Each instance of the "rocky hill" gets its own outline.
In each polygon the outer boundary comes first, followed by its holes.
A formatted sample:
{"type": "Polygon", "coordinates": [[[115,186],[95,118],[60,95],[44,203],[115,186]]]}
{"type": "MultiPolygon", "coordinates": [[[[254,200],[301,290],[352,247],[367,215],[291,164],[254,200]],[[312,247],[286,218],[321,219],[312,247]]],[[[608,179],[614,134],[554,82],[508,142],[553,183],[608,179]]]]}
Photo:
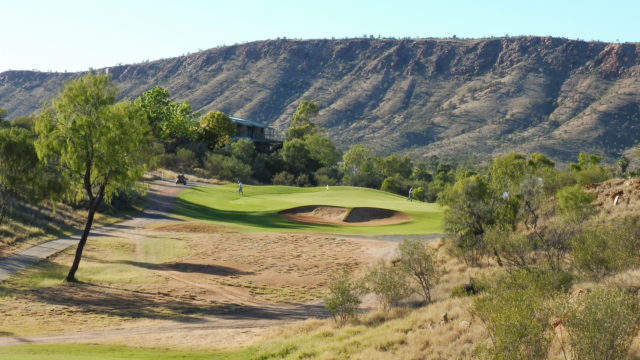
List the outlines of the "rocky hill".
{"type": "MultiPolygon", "coordinates": [[[[131,65],[116,66],[109,69],[124,98],[133,98],[156,85],[167,87],[177,100],[189,100],[198,111],[220,110],[237,116],[268,123],[279,129],[286,128],[299,101],[307,99],[317,101],[322,108],[317,120],[343,149],[354,143],[366,144],[382,154],[401,150],[419,156],[436,154],[448,157],[482,157],[513,151],[540,151],[561,160],[574,159],[578,151],[596,152],[612,158],[635,146],[640,136],[640,44],[589,42],[547,37],[515,37],[470,40],[450,39],[416,39],[272,40],[216,48],[185,56],[131,65]]],[[[65,82],[81,74],[10,71],[0,74],[0,107],[7,108],[10,118],[28,114],[40,107],[42,102],[55,96],[65,82]]]]}

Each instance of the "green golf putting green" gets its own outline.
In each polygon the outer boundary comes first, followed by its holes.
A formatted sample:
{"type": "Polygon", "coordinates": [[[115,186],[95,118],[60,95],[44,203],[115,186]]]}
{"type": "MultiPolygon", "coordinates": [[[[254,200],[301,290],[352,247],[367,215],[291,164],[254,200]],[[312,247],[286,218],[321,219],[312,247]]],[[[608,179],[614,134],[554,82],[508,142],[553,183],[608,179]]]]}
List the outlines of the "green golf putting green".
{"type": "Polygon", "coordinates": [[[331,187],[328,191],[325,187],[306,188],[283,186],[244,186],[244,195],[238,194],[236,184],[223,186],[197,187],[185,190],[178,198],[173,212],[178,215],[192,219],[209,221],[234,227],[239,231],[254,232],[311,232],[349,234],[404,235],[442,233],[443,208],[436,204],[416,201],[410,202],[405,197],[373,189],[342,186],[331,187]],[[377,222],[373,221],[368,224],[358,223],[340,223],[336,224],[320,221],[316,223],[289,220],[279,214],[284,211],[305,206],[340,207],[350,209],[359,208],[385,209],[407,215],[394,224],[383,221],[377,222]]]}

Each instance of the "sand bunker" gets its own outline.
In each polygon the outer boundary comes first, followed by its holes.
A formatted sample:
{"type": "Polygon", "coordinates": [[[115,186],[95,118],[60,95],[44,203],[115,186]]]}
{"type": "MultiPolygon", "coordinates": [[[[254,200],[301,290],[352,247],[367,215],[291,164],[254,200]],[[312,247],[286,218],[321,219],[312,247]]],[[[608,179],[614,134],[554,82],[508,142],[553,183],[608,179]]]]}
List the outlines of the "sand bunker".
{"type": "Polygon", "coordinates": [[[315,224],[350,225],[358,225],[371,226],[395,224],[402,223],[411,220],[410,216],[402,212],[387,209],[366,207],[358,207],[350,209],[341,207],[318,205],[311,205],[287,209],[280,212],[278,214],[288,220],[299,222],[315,224]]]}

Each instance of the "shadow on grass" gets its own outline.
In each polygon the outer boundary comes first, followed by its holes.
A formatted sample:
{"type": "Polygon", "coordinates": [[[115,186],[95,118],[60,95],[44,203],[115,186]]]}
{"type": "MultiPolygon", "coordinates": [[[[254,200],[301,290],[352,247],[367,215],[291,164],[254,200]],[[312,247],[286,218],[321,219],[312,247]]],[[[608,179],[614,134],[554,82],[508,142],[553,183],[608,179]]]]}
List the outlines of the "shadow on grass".
{"type": "Polygon", "coordinates": [[[307,230],[336,229],[340,226],[332,225],[310,225],[291,222],[272,212],[255,212],[239,211],[223,210],[197,204],[178,198],[174,209],[174,213],[183,216],[200,220],[205,220],[229,223],[233,224],[280,230],[307,230]]]}
{"type": "Polygon", "coordinates": [[[235,268],[217,265],[196,264],[181,262],[157,264],[127,260],[123,260],[116,263],[126,264],[141,267],[146,269],[155,270],[175,271],[187,273],[197,273],[220,276],[245,275],[254,275],[254,272],[249,272],[241,271],[235,268]]]}

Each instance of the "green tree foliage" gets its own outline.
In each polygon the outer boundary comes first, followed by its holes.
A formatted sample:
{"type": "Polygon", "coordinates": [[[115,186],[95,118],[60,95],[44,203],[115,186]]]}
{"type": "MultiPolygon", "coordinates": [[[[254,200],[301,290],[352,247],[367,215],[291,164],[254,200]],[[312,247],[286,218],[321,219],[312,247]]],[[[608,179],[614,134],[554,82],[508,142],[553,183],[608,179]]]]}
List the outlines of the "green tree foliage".
{"type": "Polygon", "coordinates": [[[585,231],[579,234],[573,239],[571,257],[573,266],[581,273],[590,278],[599,278],[632,268],[640,264],[640,217],[628,217],[605,226],[600,226],[595,229],[585,231]]]}
{"type": "Polygon", "coordinates": [[[601,182],[610,178],[611,174],[608,170],[600,165],[602,157],[594,154],[580,153],[578,157],[578,162],[569,164],[570,169],[575,173],[578,184],[585,185],[601,182]]]}
{"type": "MultiPolygon", "coordinates": [[[[310,134],[304,138],[305,145],[310,154],[311,158],[321,167],[331,167],[336,165],[342,156],[340,150],[336,148],[335,144],[327,137],[319,134],[310,134]]],[[[314,172],[317,169],[313,169],[314,172]]]]}
{"type": "Polygon", "coordinates": [[[343,160],[342,169],[345,174],[343,182],[353,186],[361,186],[373,188],[380,188],[381,184],[384,179],[381,174],[376,172],[375,165],[378,160],[378,158],[370,149],[360,144],[351,146],[349,150],[343,155],[343,160]]]}
{"type": "Polygon", "coordinates": [[[398,264],[415,282],[419,287],[426,303],[432,302],[431,294],[431,290],[438,282],[440,274],[438,270],[434,250],[428,246],[426,242],[417,239],[409,240],[405,239],[400,244],[398,248],[398,264]]]}
{"type": "Polygon", "coordinates": [[[485,254],[488,249],[484,240],[484,236],[488,228],[496,223],[496,204],[497,198],[491,188],[487,177],[480,175],[475,175],[468,177],[462,177],[454,184],[446,189],[439,198],[438,202],[446,207],[444,214],[444,228],[452,242],[454,250],[466,260],[472,263],[477,263],[481,256],[485,254]]]}
{"type": "Polygon", "coordinates": [[[433,177],[431,173],[429,172],[427,163],[425,162],[419,162],[413,167],[411,177],[412,181],[413,180],[429,182],[432,181],[433,177]]]}
{"type": "Polygon", "coordinates": [[[75,277],[95,214],[103,200],[109,201],[114,194],[123,189],[132,188],[144,172],[151,147],[150,129],[146,117],[137,106],[127,101],[116,104],[117,90],[107,75],[88,75],[66,84],[62,92],[36,121],[36,132],[38,136],[36,147],[39,158],[48,163],[58,164],[60,173],[69,183],[67,194],[79,200],[85,198],[88,202],[88,213],[86,225],[77,248],[73,264],[66,278],[67,281],[75,281],[75,277]]]}
{"type": "Polygon", "coordinates": [[[309,150],[304,140],[297,138],[285,142],[280,153],[288,172],[297,175],[307,172],[313,165],[313,159],[309,150]]]}
{"type": "Polygon", "coordinates": [[[195,131],[197,123],[194,120],[197,115],[188,102],[176,103],[170,99],[170,93],[165,89],[159,86],[157,86],[143,93],[140,97],[136,99],[135,103],[147,117],[153,133],[155,137],[163,141],[168,142],[174,141],[181,142],[192,140],[195,138],[195,131]]]}
{"type": "Polygon", "coordinates": [[[397,176],[393,176],[385,179],[384,180],[381,185],[380,190],[398,194],[401,194],[405,192],[405,187],[401,177],[397,176]]]}
{"type": "Polygon", "coordinates": [[[359,144],[357,145],[352,145],[348,151],[343,156],[343,169],[347,175],[354,175],[360,172],[369,173],[374,171],[374,165],[378,157],[368,148],[359,144]]]}
{"type": "Polygon", "coordinates": [[[484,324],[490,335],[491,343],[487,346],[479,346],[481,358],[487,359],[512,360],[523,360],[546,359],[553,335],[549,325],[551,313],[548,303],[553,296],[565,292],[571,285],[572,277],[565,273],[539,271],[535,270],[531,271],[519,270],[500,279],[495,286],[474,300],[472,311],[484,324]]]}
{"type": "Polygon", "coordinates": [[[346,270],[335,274],[329,279],[329,292],[324,298],[325,306],[332,315],[335,321],[339,323],[344,323],[349,320],[357,317],[357,310],[361,302],[358,296],[362,293],[362,288],[360,283],[354,279],[352,274],[346,270]]]}
{"type": "Polygon", "coordinates": [[[288,185],[288,186],[296,184],[295,180],[296,180],[295,176],[285,171],[283,171],[274,175],[272,179],[272,183],[276,185],[288,185]]]}
{"type": "Polygon", "coordinates": [[[630,161],[627,157],[623,156],[617,160],[616,164],[618,167],[620,171],[620,173],[624,175],[626,172],[630,163],[630,161]]]}
{"type": "Polygon", "coordinates": [[[11,124],[7,121],[6,120],[6,111],[4,108],[0,108],[0,128],[5,128],[10,126],[11,124]]]}
{"type": "Polygon", "coordinates": [[[319,169],[314,173],[315,181],[319,186],[326,185],[330,185],[332,186],[337,184],[342,178],[342,174],[337,166],[332,166],[330,167],[323,167],[319,169]]]}
{"type": "Polygon", "coordinates": [[[176,167],[183,172],[191,170],[198,166],[198,161],[194,152],[188,149],[179,148],[175,155],[176,163],[176,167]]]}
{"type": "Polygon", "coordinates": [[[317,104],[311,101],[305,100],[300,103],[293,116],[292,123],[286,135],[287,140],[302,139],[307,136],[318,133],[318,129],[312,120],[319,113],[319,108],[317,104]]]}
{"type": "Polygon", "coordinates": [[[253,164],[256,157],[256,149],[253,141],[245,139],[241,139],[231,144],[231,152],[232,156],[236,158],[245,164],[249,165],[253,164]]]}
{"type": "Polygon", "coordinates": [[[250,165],[244,163],[237,158],[214,153],[209,153],[204,160],[204,164],[205,168],[211,177],[212,176],[225,180],[234,181],[241,181],[246,182],[251,179],[252,170],[250,165]]]}
{"type": "Polygon", "coordinates": [[[640,311],[637,298],[621,289],[613,288],[598,288],[585,295],[573,304],[565,322],[569,335],[570,348],[574,359],[589,360],[603,360],[626,359],[633,339],[637,334],[640,327],[640,311]]]}
{"type": "Polygon", "coordinates": [[[236,124],[231,120],[227,114],[219,111],[211,111],[205,115],[199,120],[198,133],[201,140],[205,142],[210,149],[222,148],[231,142],[236,133],[236,124]]]}
{"type": "Polygon", "coordinates": [[[412,294],[414,291],[409,283],[407,273],[399,267],[388,264],[381,260],[371,267],[364,279],[365,284],[367,289],[375,294],[384,310],[388,310],[412,294]]]}
{"type": "Polygon", "coordinates": [[[401,157],[395,154],[393,154],[384,158],[380,158],[376,163],[376,170],[386,177],[391,177],[397,175],[407,179],[411,177],[413,169],[413,165],[410,158],[407,156],[401,157]]]}
{"type": "Polygon", "coordinates": [[[419,187],[415,189],[413,194],[414,198],[419,200],[421,201],[425,201],[426,192],[424,188],[425,187],[419,187]]]}
{"type": "Polygon", "coordinates": [[[562,188],[557,194],[559,211],[569,220],[575,222],[580,222],[586,219],[595,213],[596,209],[594,202],[595,196],[586,191],[583,186],[577,184],[573,186],[562,188]]]}
{"type": "Polygon", "coordinates": [[[6,213],[10,211],[16,200],[21,199],[32,201],[38,201],[54,197],[62,191],[62,183],[52,171],[39,161],[34,145],[34,134],[28,130],[16,127],[0,129],[0,224],[6,213]]]}

